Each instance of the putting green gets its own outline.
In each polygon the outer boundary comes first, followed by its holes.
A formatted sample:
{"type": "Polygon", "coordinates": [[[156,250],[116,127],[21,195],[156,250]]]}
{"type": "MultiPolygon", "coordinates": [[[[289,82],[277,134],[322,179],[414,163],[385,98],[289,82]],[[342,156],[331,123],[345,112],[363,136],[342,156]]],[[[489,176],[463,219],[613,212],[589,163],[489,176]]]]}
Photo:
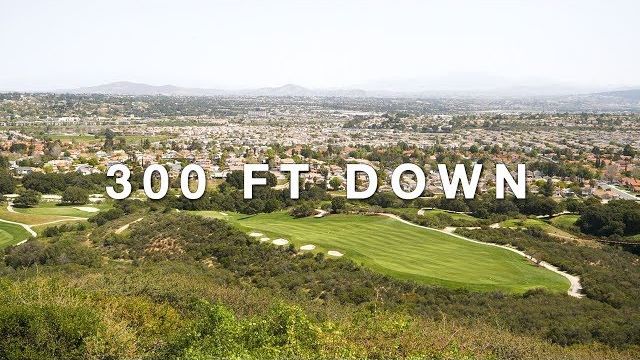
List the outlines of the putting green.
{"type": "Polygon", "coordinates": [[[283,212],[250,216],[234,214],[223,216],[215,212],[201,212],[200,215],[226,219],[236,224],[248,233],[253,231],[262,233],[271,238],[285,238],[297,246],[309,244],[315,245],[317,251],[337,250],[353,260],[382,273],[404,279],[456,288],[488,291],[493,290],[521,293],[529,289],[542,287],[552,291],[566,292],[569,287],[568,279],[531,263],[521,256],[506,249],[472,242],[438,231],[415,227],[384,216],[332,215],[321,218],[314,217],[295,219],[283,212]]]}
{"type": "Polygon", "coordinates": [[[18,243],[23,240],[30,238],[31,236],[24,228],[18,225],[0,222],[0,250],[8,246],[18,243]]]}

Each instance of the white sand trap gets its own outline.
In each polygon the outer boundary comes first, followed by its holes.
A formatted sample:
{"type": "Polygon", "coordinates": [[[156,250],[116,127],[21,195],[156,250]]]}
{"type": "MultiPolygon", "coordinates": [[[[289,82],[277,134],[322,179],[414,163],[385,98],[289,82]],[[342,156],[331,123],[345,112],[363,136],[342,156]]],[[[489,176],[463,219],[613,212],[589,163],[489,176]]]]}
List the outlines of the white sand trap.
{"type": "Polygon", "coordinates": [[[313,250],[317,247],[314,245],[310,244],[308,245],[304,245],[300,247],[300,250],[307,251],[313,250]]]}
{"type": "Polygon", "coordinates": [[[264,235],[264,234],[257,232],[252,232],[248,234],[249,236],[254,237],[260,237],[264,235]]]}
{"type": "Polygon", "coordinates": [[[340,257],[344,255],[340,252],[332,250],[328,251],[327,254],[331,256],[340,257]]]}
{"type": "Polygon", "coordinates": [[[266,242],[270,241],[270,238],[266,237],[263,237],[259,239],[261,243],[262,242],[266,242]]]}
{"type": "Polygon", "coordinates": [[[289,243],[288,240],[280,238],[272,241],[272,244],[280,246],[287,245],[289,243]]]}
{"type": "Polygon", "coordinates": [[[220,215],[227,216],[228,216],[228,214],[223,212],[220,212],[220,215]]]}
{"type": "Polygon", "coordinates": [[[83,211],[93,213],[98,212],[101,210],[99,209],[94,207],[84,206],[81,206],[77,207],[73,207],[76,209],[83,211]]]}

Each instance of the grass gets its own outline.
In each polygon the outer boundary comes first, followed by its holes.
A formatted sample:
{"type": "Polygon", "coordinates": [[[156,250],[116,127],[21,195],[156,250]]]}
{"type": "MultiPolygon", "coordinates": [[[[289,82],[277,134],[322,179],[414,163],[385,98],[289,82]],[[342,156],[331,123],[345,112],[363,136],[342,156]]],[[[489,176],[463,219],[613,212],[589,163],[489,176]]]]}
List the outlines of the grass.
{"type": "Polygon", "coordinates": [[[28,225],[32,225],[50,222],[65,219],[64,216],[49,215],[14,212],[10,212],[3,207],[0,210],[0,218],[5,220],[22,223],[28,225]]]}
{"type": "MultiPolygon", "coordinates": [[[[500,225],[506,228],[530,228],[528,229],[538,228],[550,235],[554,235],[562,238],[573,239],[577,237],[555,226],[553,220],[550,222],[541,219],[533,218],[527,218],[525,219],[510,219],[503,221],[500,225]]],[[[565,216],[573,216],[571,215],[562,215],[565,216]]]]}
{"type": "MultiPolygon", "coordinates": [[[[44,203],[44,202],[33,208],[14,208],[15,212],[8,211],[4,206],[0,208],[0,219],[26,224],[31,226],[36,233],[41,234],[47,227],[60,225],[65,223],[81,221],[78,218],[86,219],[97,214],[76,209],[72,206],[59,206],[53,203],[44,203]]],[[[21,238],[16,241],[10,240],[9,236],[5,234],[0,234],[0,248],[7,245],[3,245],[3,239],[7,239],[7,244],[17,243],[25,238],[21,238]]],[[[103,210],[112,206],[108,203],[104,204],[93,204],[84,205],[82,206],[93,207],[103,210]]],[[[6,225],[12,227],[17,227],[16,231],[23,232],[29,235],[21,226],[10,224],[0,222],[0,225],[6,225]]]]}
{"type": "Polygon", "coordinates": [[[77,209],[74,207],[92,207],[104,210],[110,206],[107,204],[90,204],[75,206],[62,206],[51,203],[40,203],[37,207],[29,208],[14,208],[15,211],[22,214],[35,215],[69,216],[89,218],[97,213],[88,212],[77,209]]]}
{"type": "Polygon", "coordinates": [[[441,210],[436,209],[433,209],[429,210],[425,210],[423,216],[427,217],[434,216],[441,214],[445,214],[449,216],[453,219],[456,220],[460,220],[469,221],[471,222],[478,221],[478,218],[475,217],[467,214],[453,213],[441,210]]]}
{"type": "Polygon", "coordinates": [[[22,226],[0,222],[0,249],[19,243],[19,242],[28,238],[31,236],[22,226]]]}
{"type": "Polygon", "coordinates": [[[579,217],[579,215],[569,214],[567,215],[562,215],[555,217],[550,220],[552,224],[562,228],[572,228],[575,224],[579,217]]]}
{"type": "Polygon", "coordinates": [[[569,282],[561,276],[532,264],[522,257],[505,249],[471,242],[437,231],[414,227],[384,216],[332,215],[321,218],[307,218],[295,219],[282,212],[249,216],[229,213],[226,217],[218,212],[194,212],[203,216],[227,219],[247,232],[254,231],[261,232],[272,239],[280,237],[285,238],[297,246],[308,244],[316,245],[316,251],[336,250],[367,267],[396,278],[449,287],[485,291],[499,290],[514,293],[520,293],[533,288],[545,288],[551,291],[566,292],[569,282]]]}

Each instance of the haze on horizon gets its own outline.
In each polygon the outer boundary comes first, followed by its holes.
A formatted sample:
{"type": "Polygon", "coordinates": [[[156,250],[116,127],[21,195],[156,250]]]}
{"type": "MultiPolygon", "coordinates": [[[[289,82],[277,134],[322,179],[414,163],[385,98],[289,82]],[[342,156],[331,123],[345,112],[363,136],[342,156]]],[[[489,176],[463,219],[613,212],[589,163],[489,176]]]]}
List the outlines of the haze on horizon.
{"type": "Polygon", "coordinates": [[[237,89],[293,83],[312,88],[357,88],[400,91],[464,89],[558,84],[587,87],[627,87],[640,85],[640,44],[638,40],[640,3],[636,1],[441,1],[196,1],[41,1],[29,1],[5,2],[0,17],[0,41],[4,50],[0,60],[0,90],[49,90],[88,86],[124,80],[158,85],[167,84],[189,87],[237,89]]]}

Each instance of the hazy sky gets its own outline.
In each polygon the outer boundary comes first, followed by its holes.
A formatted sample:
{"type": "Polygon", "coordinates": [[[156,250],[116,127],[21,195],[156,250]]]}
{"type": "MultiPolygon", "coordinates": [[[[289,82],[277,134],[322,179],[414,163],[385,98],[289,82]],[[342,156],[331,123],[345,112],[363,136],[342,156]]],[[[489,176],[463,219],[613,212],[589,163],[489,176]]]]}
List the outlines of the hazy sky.
{"type": "Polygon", "coordinates": [[[453,82],[485,82],[495,78],[497,84],[504,79],[518,83],[552,82],[587,85],[640,85],[640,1],[347,1],[90,1],[20,1],[0,0],[0,89],[56,89],[93,85],[120,80],[199,87],[238,88],[279,85],[293,83],[311,87],[383,86],[386,80],[449,79],[453,82]]]}

